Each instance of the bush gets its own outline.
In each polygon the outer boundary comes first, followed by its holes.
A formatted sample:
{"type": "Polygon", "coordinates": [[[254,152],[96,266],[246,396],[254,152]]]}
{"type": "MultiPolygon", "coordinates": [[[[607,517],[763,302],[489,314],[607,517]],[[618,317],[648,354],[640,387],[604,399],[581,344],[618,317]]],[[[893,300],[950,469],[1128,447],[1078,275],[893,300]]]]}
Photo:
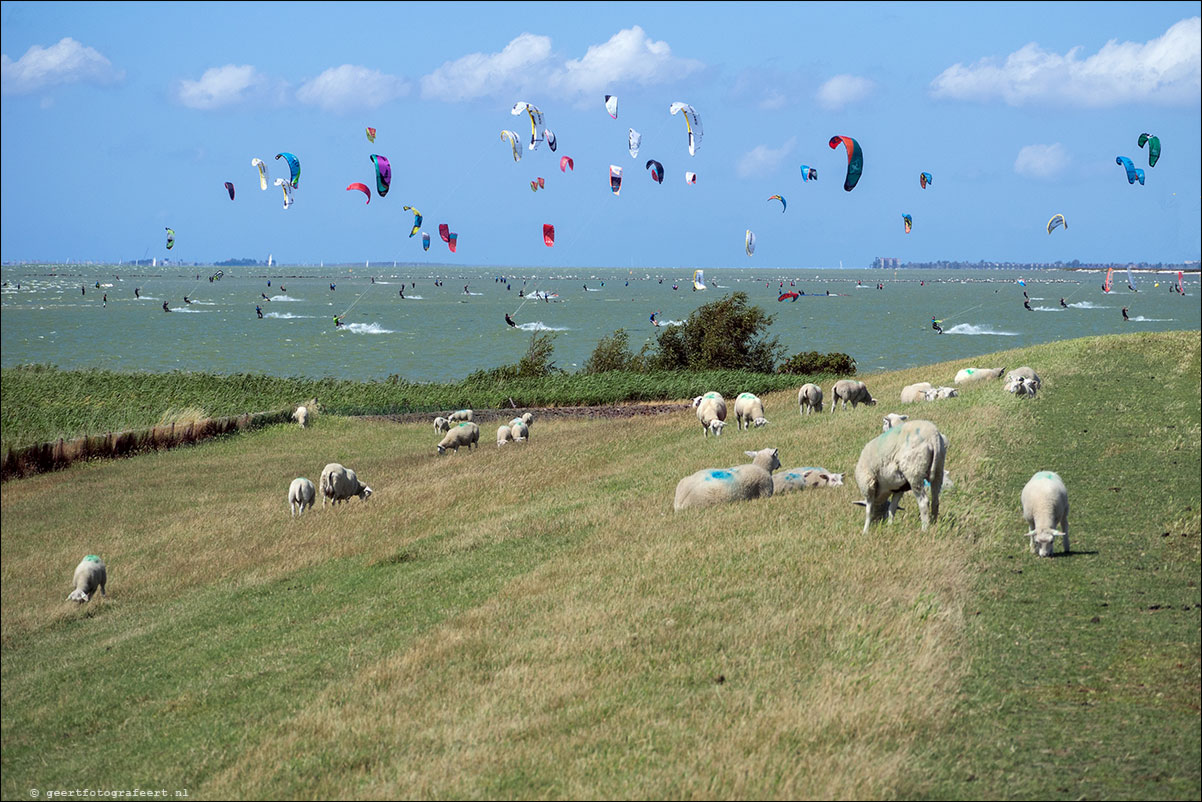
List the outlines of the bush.
{"type": "Polygon", "coordinates": [[[629,348],[629,336],[625,329],[619,329],[610,336],[601,339],[581,370],[581,374],[592,375],[615,371],[621,371],[641,373],[648,371],[648,361],[647,352],[650,344],[645,344],[637,355],[632,353],[629,348]]]}
{"type": "Polygon", "coordinates": [[[856,363],[854,359],[845,353],[837,352],[822,354],[815,351],[797,353],[790,357],[778,368],[777,372],[782,374],[801,375],[811,375],[822,374],[846,376],[856,374],[856,363]]]}
{"type": "Polygon", "coordinates": [[[701,306],[691,314],[683,325],[665,328],[659,335],[656,352],[651,360],[651,368],[670,370],[704,370],[727,369],[766,373],[774,372],[775,362],[783,356],[784,349],[777,338],[766,338],[766,331],[774,318],[759,307],[749,305],[747,293],[736,292],[715,302],[701,306]]]}
{"type": "Polygon", "coordinates": [[[493,369],[476,371],[464,379],[464,384],[491,384],[525,378],[541,378],[566,372],[556,367],[552,358],[554,347],[554,336],[546,333],[532,333],[531,340],[526,353],[517,364],[503,365],[493,369]]]}

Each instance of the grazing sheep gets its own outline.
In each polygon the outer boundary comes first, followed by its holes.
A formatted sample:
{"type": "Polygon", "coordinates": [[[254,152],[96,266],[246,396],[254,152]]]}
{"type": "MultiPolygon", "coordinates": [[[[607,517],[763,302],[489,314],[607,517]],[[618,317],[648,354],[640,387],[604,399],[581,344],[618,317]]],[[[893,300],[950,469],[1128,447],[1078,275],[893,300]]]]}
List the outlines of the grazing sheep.
{"type": "Polygon", "coordinates": [[[751,393],[740,393],[736,398],[734,408],[738,430],[746,430],[754,426],[758,428],[768,423],[763,414],[763,405],[761,399],[751,393]]]}
{"type": "Polygon", "coordinates": [[[521,417],[522,421],[527,427],[531,426],[534,418],[533,413],[529,412],[525,412],[521,417]]]}
{"type": "Polygon", "coordinates": [[[852,404],[853,409],[859,404],[876,405],[876,400],[872,398],[864,382],[852,380],[841,380],[836,382],[832,390],[832,413],[840,402],[845,410],[848,401],[852,404]]]}
{"type": "Polygon", "coordinates": [[[800,388],[798,395],[799,413],[805,415],[815,412],[822,413],[823,395],[821,388],[817,384],[807,383],[800,388]]]}
{"type": "Polygon", "coordinates": [[[745,451],[753,459],[752,463],[725,469],[704,469],[682,479],[677,485],[674,502],[674,511],[688,508],[709,506],[739,500],[770,497],[774,490],[771,472],[781,467],[777,449],[767,448],[759,451],[745,451]]]}
{"type": "Polygon", "coordinates": [[[450,423],[463,422],[471,422],[473,419],[473,413],[471,409],[462,409],[454,412],[450,414],[449,419],[450,423]]]}
{"type": "Polygon", "coordinates": [[[1041,380],[1037,373],[1031,368],[1026,366],[1010,371],[1006,376],[1007,384],[1018,378],[1026,379],[1034,384],[1036,390],[1041,389],[1041,380]]]}
{"type": "Polygon", "coordinates": [[[72,582],[74,588],[66,600],[86,603],[99,587],[102,596],[108,597],[105,590],[107,579],[106,565],[101,558],[95,555],[86,555],[75,569],[72,582]]]}
{"type": "Polygon", "coordinates": [[[866,505],[865,534],[872,522],[886,518],[892,521],[902,494],[910,489],[917,499],[923,530],[938,519],[939,497],[944,478],[944,466],[948,442],[931,421],[912,420],[886,430],[864,446],[856,466],[855,478],[865,500],[854,503],[866,505]]]}
{"type": "Polygon", "coordinates": [[[719,436],[727,416],[727,409],[725,401],[718,392],[709,392],[701,396],[696,397],[693,401],[693,405],[696,409],[696,415],[703,428],[703,434],[707,437],[712,432],[715,436],[719,436]]]}
{"type": "Polygon", "coordinates": [[[293,517],[304,512],[306,508],[312,508],[315,502],[316,494],[316,489],[312,482],[306,478],[296,478],[291,482],[288,492],[288,500],[293,517]]]}
{"type": "Polygon", "coordinates": [[[985,380],[1000,379],[1005,372],[1005,367],[992,369],[970,368],[961,369],[955,376],[954,384],[962,384],[985,380]]]}
{"type": "Polygon", "coordinates": [[[1004,389],[1008,392],[1012,393],[1018,396],[1026,396],[1035,397],[1038,385],[1030,379],[1021,377],[1016,377],[1008,382],[1004,389]]]}
{"type": "Polygon", "coordinates": [[[326,465],[321,474],[320,485],[324,509],[328,498],[333,506],[352,497],[356,496],[365,501],[372,493],[371,488],[360,482],[353,470],[349,469],[338,463],[331,463],[326,465]]]}
{"type": "Polygon", "coordinates": [[[437,446],[437,453],[442,456],[449,447],[457,454],[459,446],[466,446],[470,452],[473,445],[478,448],[479,428],[474,422],[462,422],[451,428],[437,446]]]}
{"type": "Polygon", "coordinates": [[[901,403],[914,403],[920,401],[927,400],[925,394],[933,388],[930,382],[921,382],[905,386],[902,390],[900,396],[901,403]]]}
{"type": "Polygon", "coordinates": [[[927,390],[924,394],[926,401],[942,400],[954,397],[958,397],[959,393],[955,388],[947,387],[940,387],[927,390]]]}
{"type": "Polygon", "coordinates": [[[841,486],[843,482],[843,474],[836,474],[819,467],[800,467],[773,475],[774,494],[801,491],[806,489],[831,486],[841,486]]]}
{"type": "Polygon", "coordinates": [[[504,425],[498,428],[497,433],[497,444],[499,448],[509,442],[513,442],[514,438],[510,426],[504,425]]]}
{"type": "Polygon", "coordinates": [[[511,430],[514,440],[520,442],[529,440],[529,430],[525,423],[519,419],[518,419],[510,425],[511,430]]]}
{"type": "Polygon", "coordinates": [[[439,416],[434,419],[434,428],[436,433],[446,433],[450,427],[450,421],[446,418],[439,416]]]}
{"type": "Polygon", "coordinates": [[[890,413],[884,417],[882,430],[885,431],[894,426],[899,426],[908,419],[908,415],[900,415],[896,413],[890,413]]]}
{"type": "Polygon", "coordinates": [[[1041,471],[1034,474],[1022,490],[1021,497],[1024,518],[1029,528],[1028,535],[1031,551],[1041,557],[1052,556],[1055,536],[1063,537],[1064,554],[1070,552],[1068,525],[1069,506],[1067,490],[1059,474],[1049,471],[1041,471]]]}
{"type": "Polygon", "coordinates": [[[309,415],[308,407],[301,405],[293,412],[293,420],[297,422],[301,428],[306,428],[309,415]]]}

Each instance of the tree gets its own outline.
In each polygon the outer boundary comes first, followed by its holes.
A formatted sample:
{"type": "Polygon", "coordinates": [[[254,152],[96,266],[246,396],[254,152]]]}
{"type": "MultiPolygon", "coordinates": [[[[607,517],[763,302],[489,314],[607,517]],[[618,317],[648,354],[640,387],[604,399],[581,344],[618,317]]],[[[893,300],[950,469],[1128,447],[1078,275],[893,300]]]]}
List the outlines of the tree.
{"type": "Polygon", "coordinates": [[[692,313],[683,325],[665,328],[659,335],[652,366],[660,369],[683,370],[737,369],[765,373],[773,373],[777,359],[783,358],[784,350],[776,337],[767,338],[766,332],[774,318],[759,307],[749,305],[747,293],[736,292],[717,301],[700,307],[692,313]]]}

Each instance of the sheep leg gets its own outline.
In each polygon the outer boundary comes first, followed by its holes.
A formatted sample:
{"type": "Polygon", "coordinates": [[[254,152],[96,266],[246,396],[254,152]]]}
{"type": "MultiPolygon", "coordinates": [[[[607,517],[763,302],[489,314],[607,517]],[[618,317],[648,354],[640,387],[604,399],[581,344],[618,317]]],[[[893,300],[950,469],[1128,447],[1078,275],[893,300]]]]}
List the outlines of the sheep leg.
{"type": "Polygon", "coordinates": [[[887,517],[889,524],[892,524],[903,493],[903,491],[899,491],[891,494],[888,505],[887,517]]]}
{"type": "Polygon", "coordinates": [[[1060,523],[1063,534],[1063,541],[1064,553],[1070,553],[1069,532],[1067,514],[1065,514],[1061,519],[1060,523]]]}
{"type": "Polygon", "coordinates": [[[930,523],[930,498],[927,493],[925,485],[920,484],[913,487],[913,492],[916,498],[919,510],[922,530],[926,531],[930,523]]]}

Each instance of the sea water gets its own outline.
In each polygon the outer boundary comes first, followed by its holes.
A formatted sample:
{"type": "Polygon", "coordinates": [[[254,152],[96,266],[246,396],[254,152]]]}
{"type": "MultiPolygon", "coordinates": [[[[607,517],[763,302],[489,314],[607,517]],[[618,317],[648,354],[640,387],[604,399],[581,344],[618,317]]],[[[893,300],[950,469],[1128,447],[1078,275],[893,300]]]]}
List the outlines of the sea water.
{"type": "Polygon", "coordinates": [[[1138,274],[1136,294],[1125,286],[1103,294],[1101,273],[1087,271],[706,269],[707,290],[694,292],[690,269],[365,268],[272,267],[226,268],[220,281],[208,281],[215,268],[50,265],[3,266],[0,293],[0,362],[4,367],[32,363],[129,371],[201,371],[371,380],[396,375],[415,381],[457,380],[474,371],[519,361],[536,333],[553,335],[555,365],[573,372],[581,368],[601,338],[625,328],[634,352],[659,333],[649,316],[664,324],[685,320],[696,308],[738,290],[774,317],[768,335],[778,337],[788,355],[801,351],[844,352],[855,358],[862,373],[963,358],[1026,345],[1091,335],[1202,328],[1198,275],[1186,276],[1186,297],[1168,291],[1176,273],[1138,274]],[[794,301],[777,301],[784,291],[805,292],[794,301]],[[931,317],[942,319],[943,335],[931,329],[931,317]],[[1129,307],[1130,322],[1121,319],[1123,306],[1129,307]],[[518,327],[505,324],[508,312],[518,327]],[[1025,290],[1032,309],[1023,308],[1025,290]]]}

